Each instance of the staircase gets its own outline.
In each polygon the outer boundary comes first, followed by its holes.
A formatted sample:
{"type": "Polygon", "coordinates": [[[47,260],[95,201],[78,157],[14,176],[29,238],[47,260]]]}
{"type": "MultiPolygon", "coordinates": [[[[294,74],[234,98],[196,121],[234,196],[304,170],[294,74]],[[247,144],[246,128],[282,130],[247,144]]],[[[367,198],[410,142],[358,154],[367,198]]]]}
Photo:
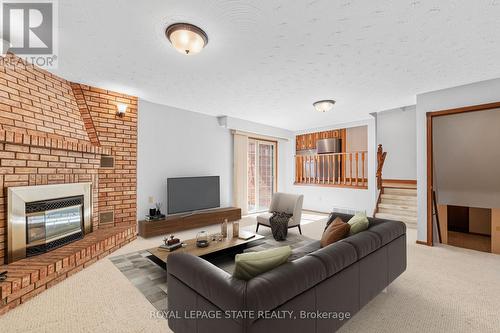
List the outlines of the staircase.
{"type": "Polygon", "coordinates": [[[417,228],[417,193],[416,186],[414,185],[393,184],[389,185],[383,184],[381,190],[380,199],[377,205],[375,217],[379,218],[402,221],[410,228],[417,228]]]}

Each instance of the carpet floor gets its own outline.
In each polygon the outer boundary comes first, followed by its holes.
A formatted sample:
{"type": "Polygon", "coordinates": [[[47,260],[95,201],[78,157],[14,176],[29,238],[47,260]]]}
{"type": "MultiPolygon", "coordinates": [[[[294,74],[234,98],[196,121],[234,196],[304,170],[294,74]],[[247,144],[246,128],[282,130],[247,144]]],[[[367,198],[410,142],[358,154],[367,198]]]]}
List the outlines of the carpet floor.
{"type": "MultiPolygon", "coordinates": [[[[168,311],[167,292],[167,271],[168,267],[162,267],[149,259],[151,255],[146,249],[140,251],[131,253],[110,258],[111,261],[158,311],[168,311]]],[[[273,239],[270,229],[266,228],[259,233],[266,237],[249,244],[249,248],[243,249],[243,252],[254,252],[288,245],[293,249],[306,245],[314,241],[314,240],[302,235],[293,233],[289,234],[287,240],[279,242],[273,239]]],[[[213,256],[207,259],[211,263],[232,275],[234,268],[234,252],[213,256]]]]}
{"type": "MultiPolygon", "coordinates": [[[[498,313],[500,306],[500,256],[486,253],[443,245],[432,247],[416,245],[416,230],[408,228],[408,269],[388,287],[388,292],[380,294],[367,305],[342,327],[341,332],[500,332],[500,321],[498,313]]],[[[0,332],[127,332],[133,333],[146,332],[171,332],[165,320],[154,316],[155,308],[139,290],[110,262],[112,257],[140,251],[161,244],[161,237],[146,239],[140,238],[100,261],[49,289],[33,299],[0,317],[0,332]]],[[[325,226],[322,217],[316,218],[312,214],[302,228],[304,235],[318,240],[325,226]]],[[[255,217],[246,217],[242,223],[243,228],[254,231],[255,217]]],[[[177,234],[182,239],[193,238],[196,234],[196,229],[177,234]]],[[[216,232],[218,227],[206,228],[210,232],[216,232]]],[[[293,229],[289,233],[298,232],[293,229]]]]}

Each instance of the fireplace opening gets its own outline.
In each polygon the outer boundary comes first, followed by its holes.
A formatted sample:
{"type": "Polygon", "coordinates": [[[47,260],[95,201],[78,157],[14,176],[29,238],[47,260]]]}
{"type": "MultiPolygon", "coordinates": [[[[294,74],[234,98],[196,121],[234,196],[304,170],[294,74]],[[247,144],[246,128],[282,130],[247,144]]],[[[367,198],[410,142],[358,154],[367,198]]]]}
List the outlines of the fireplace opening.
{"type": "Polygon", "coordinates": [[[83,238],[84,232],[84,196],[76,196],[46,200],[25,203],[26,225],[26,257],[37,255],[54,249],[79,239],[83,238]]]}

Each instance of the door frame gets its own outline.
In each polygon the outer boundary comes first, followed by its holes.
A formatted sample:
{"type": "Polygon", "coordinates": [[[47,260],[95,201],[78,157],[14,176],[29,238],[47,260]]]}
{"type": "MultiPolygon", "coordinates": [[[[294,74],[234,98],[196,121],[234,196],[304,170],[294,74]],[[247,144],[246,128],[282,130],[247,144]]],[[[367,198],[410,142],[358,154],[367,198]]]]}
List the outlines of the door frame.
{"type": "MultiPolygon", "coordinates": [[[[273,183],[273,187],[272,194],[276,193],[277,192],[278,180],[278,141],[260,137],[256,136],[250,136],[249,135],[248,140],[255,140],[257,144],[256,153],[256,160],[257,162],[258,143],[259,141],[264,142],[272,143],[274,146],[273,167],[273,177],[274,175],[273,183]]],[[[252,211],[252,213],[257,213],[262,211],[257,210],[256,211],[252,211]]],[[[257,193],[257,183],[256,185],[256,195],[257,193]]],[[[257,173],[257,167],[256,169],[256,175],[257,173]]],[[[256,206],[257,204],[257,200],[256,201],[256,206]]],[[[247,178],[247,182],[248,184],[248,180],[247,178]]],[[[258,197],[258,194],[257,196],[256,200],[258,197]]],[[[248,176],[248,171],[247,174],[248,176]]]]}
{"type": "MultiPolygon", "coordinates": [[[[500,108],[500,102],[493,102],[495,103],[490,103],[443,110],[437,111],[431,111],[426,113],[427,129],[427,241],[423,245],[434,246],[433,235],[433,207],[432,194],[434,185],[433,182],[433,168],[434,164],[433,157],[433,119],[436,117],[451,115],[469,112],[483,111],[500,108]]],[[[423,243],[418,241],[417,241],[419,243],[423,243]]]]}

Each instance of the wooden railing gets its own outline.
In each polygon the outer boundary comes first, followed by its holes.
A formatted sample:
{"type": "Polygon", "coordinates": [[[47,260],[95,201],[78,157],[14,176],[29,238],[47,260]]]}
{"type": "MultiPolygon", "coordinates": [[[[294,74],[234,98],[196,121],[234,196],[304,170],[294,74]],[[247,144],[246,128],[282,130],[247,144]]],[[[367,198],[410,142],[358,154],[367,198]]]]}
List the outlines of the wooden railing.
{"type": "Polygon", "coordinates": [[[335,186],[343,186],[363,188],[367,188],[367,151],[325,154],[307,155],[295,155],[295,161],[296,165],[295,180],[295,184],[303,184],[335,186]]]}
{"type": "Polygon", "coordinates": [[[382,144],[378,144],[377,157],[377,169],[376,173],[377,183],[377,189],[380,190],[382,189],[382,172],[384,164],[387,154],[387,152],[384,152],[383,149],[382,144]]]}

